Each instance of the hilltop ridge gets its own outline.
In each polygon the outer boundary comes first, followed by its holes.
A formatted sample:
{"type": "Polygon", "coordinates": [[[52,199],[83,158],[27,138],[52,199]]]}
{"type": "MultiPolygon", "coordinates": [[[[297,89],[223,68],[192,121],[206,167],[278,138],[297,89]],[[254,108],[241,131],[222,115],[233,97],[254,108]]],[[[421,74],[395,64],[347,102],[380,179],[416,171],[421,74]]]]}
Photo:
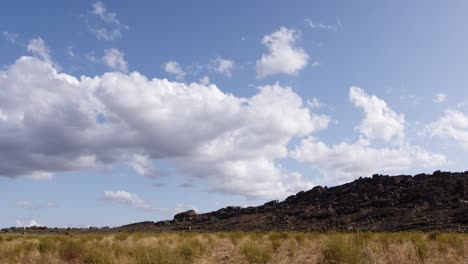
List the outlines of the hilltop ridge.
{"type": "Polygon", "coordinates": [[[356,232],[363,231],[382,232],[419,231],[468,232],[468,172],[446,172],[436,171],[432,174],[404,175],[392,176],[375,174],[371,177],[361,178],[345,184],[328,188],[320,186],[290,196],[282,201],[274,200],[259,206],[242,207],[236,206],[229,206],[215,211],[199,214],[192,210],[176,214],[172,220],[139,222],[112,228],[107,227],[75,228],[52,228],[43,226],[24,228],[4,228],[1,232],[65,233],[79,233],[148,232],[187,231],[300,231],[323,232],[356,232]]]}
{"type": "Polygon", "coordinates": [[[317,186],[307,191],[303,191],[288,197],[283,201],[271,201],[256,207],[240,207],[230,206],[211,212],[199,214],[192,210],[176,214],[173,220],[155,222],[151,221],[126,225],[118,228],[127,231],[159,231],[182,230],[217,231],[263,231],[276,230],[317,231],[321,232],[334,231],[377,231],[381,232],[408,231],[421,231],[438,230],[450,232],[468,232],[468,171],[459,173],[436,171],[432,174],[404,175],[392,176],[376,174],[369,178],[360,178],[348,183],[330,188],[317,186]]]}

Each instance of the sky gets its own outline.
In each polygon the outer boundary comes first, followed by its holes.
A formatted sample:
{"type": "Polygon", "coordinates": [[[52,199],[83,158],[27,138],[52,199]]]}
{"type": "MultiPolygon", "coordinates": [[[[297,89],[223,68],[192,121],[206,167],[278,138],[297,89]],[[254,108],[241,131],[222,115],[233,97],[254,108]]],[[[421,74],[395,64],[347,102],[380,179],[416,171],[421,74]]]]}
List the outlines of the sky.
{"type": "Polygon", "coordinates": [[[19,1],[2,2],[0,10],[0,193],[0,227],[43,225],[54,227],[117,226],[135,222],[171,219],[175,213],[191,209],[204,213],[230,205],[244,206],[259,205],[274,199],[283,200],[288,196],[317,185],[333,186],[378,173],[391,175],[429,173],[436,170],[463,171],[468,149],[468,55],[467,18],[468,1],[219,1],[19,1]]]}

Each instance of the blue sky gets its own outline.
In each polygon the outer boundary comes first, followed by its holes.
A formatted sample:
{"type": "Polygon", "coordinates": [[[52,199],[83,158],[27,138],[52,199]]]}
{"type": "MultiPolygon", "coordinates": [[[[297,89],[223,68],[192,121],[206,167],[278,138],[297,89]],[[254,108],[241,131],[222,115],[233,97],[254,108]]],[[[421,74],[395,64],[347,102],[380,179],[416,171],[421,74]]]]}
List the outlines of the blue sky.
{"type": "Polygon", "coordinates": [[[375,173],[394,174],[429,172],[436,170],[465,171],[463,160],[468,150],[468,98],[466,90],[468,61],[466,29],[468,4],[464,1],[378,1],[240,1],[16,1],[2,4],[0,11],[0,179],[1,227],[34,225],[61,226],[114,226],[139,221],[169,219],[177,212],[194,208],[201,213],[229,205],[256,205],[272,199],[283,199],[293,193],[319,185],[335,185],[375,173]]]}

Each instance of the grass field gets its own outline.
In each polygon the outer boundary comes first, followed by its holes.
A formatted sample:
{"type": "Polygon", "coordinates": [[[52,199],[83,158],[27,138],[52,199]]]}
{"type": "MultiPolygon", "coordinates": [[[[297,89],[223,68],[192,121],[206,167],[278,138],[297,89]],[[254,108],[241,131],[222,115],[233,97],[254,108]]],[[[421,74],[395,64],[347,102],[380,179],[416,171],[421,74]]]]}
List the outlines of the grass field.
{"type": "Polygon", "coordinates": [[[468,263],[468,234],[422,233],[381,233],[343,234],[285,233],[281,232],[261,233],[248,233],[234,232],[232,233],[194,233],[126,234],[122,233],[102,235],[97,234],[63,235],[6,234],[0,235],[0,263],[286,263],[430,263],[468,263]]]}

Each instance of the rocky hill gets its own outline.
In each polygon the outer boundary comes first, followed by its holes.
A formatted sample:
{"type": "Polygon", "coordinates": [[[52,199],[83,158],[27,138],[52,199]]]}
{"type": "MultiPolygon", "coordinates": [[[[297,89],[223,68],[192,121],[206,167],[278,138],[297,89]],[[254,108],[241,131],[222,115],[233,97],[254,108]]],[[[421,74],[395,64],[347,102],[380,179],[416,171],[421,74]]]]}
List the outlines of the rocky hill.
{"type": "Polygon", "coordinates": [[[411,176],[406,175],[392,176],[374,175],[370,178],[361,178],[346,184],[330,188],[318,186],[310,190],[301,192],[286,198],[283,202],[272,201],[260,206],[243,208],[230,206],[213,212],[198,214],[192,210],[175,215],[173,220],[168,221],[135,223],[117,228],[121,231],[160,231],[183,230],[218,231],[263,231],[274,230],[317,231],[346,231],[350,232],[361,231],[422,231],[437,230],[455,232],[468,232],[468,171],[463,173],[456,173],[435,171],[432,175],[422,174],[411,176]]]}

